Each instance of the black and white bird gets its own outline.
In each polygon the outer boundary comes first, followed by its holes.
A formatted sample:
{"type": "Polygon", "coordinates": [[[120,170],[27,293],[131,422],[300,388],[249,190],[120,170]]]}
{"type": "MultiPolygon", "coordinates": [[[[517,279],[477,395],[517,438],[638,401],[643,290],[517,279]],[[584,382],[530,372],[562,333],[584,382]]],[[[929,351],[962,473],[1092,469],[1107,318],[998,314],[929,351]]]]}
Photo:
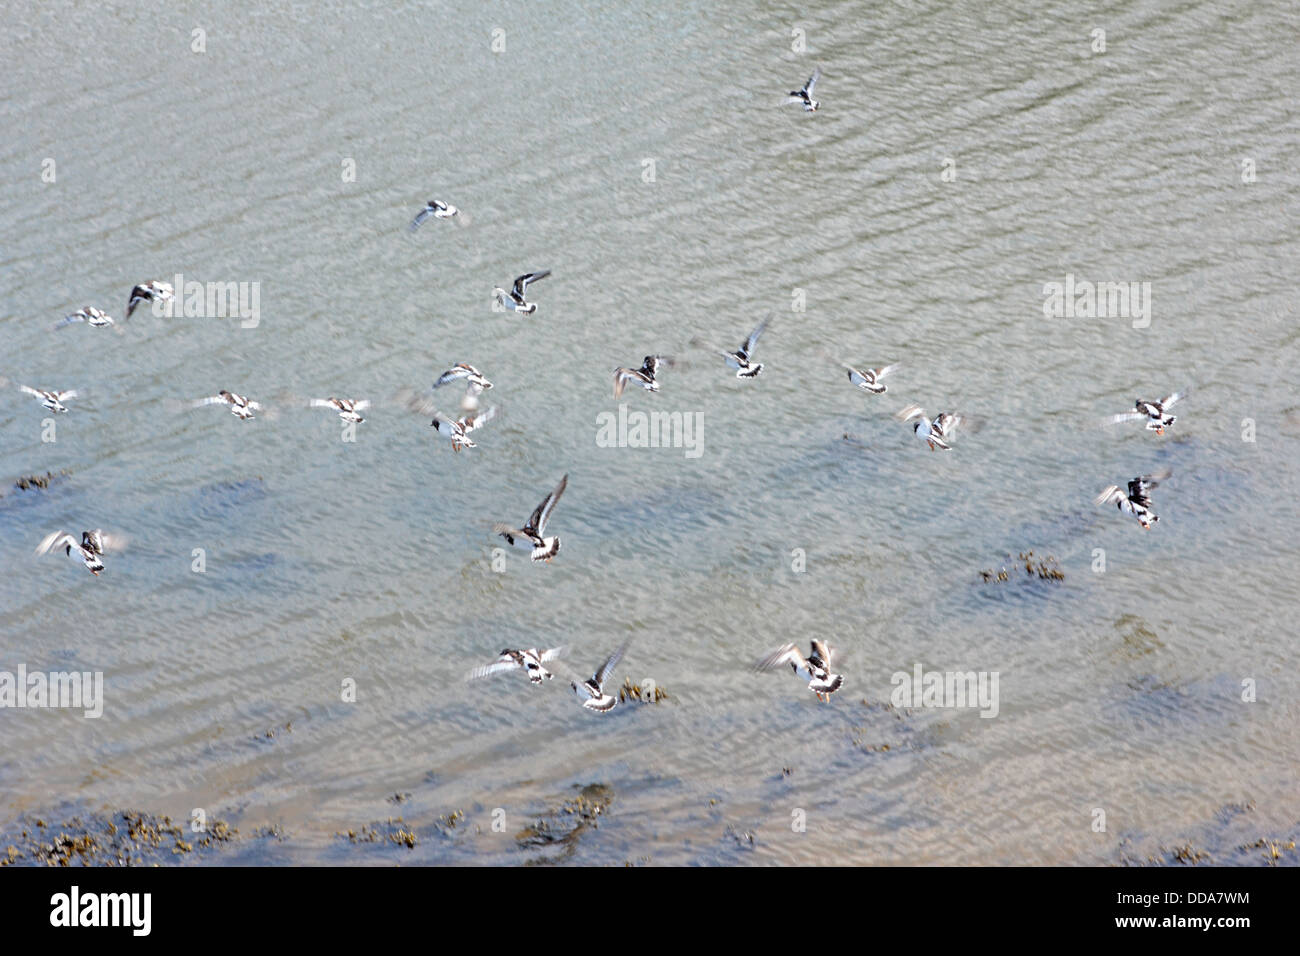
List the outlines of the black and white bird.
{"type": "Polygon", "coordinates": [[[410,224],[409,229],[413,232],[419,228],[427,218],[432,217],[443,219],[451,219],[460,213],[456,207],[436,199],[428,201],[424,207],[420,210],[410,224]]]}
{"type": "Polygon", "coordinates": [[[657,371],[661,364],[666,365],[672,364],[661,356],[651,355],[644,358],[643,363],[640,369],[632,369],[621,367],[615,369],[613,375],[614,386],[613,390],[615,399],[620,398],[626,387],[630,384],[638,386],[650,392],[659,392],[659,384],[656,378],[657,371]]]}
{"type": "Polygon", "coordinates": [[[370,407],[371,401],[362,399],[342,399],[332,397],[325,399],[310,399],[310,407],[326,407],[334,409],[343,421],[354,424],[361,424],[365,419],[358,413],[370,407]]]}
{"type": "Polygon", "coordinates": [[[136,285],[131,292],[125,317],[129,319],[136,308],[143,301],[155,302],[153,301],[166,302],[174,299],[174,288],[171,284],[156,280],[152,280],[136,285]]]}
{"type": "Polygon", "coordinates": [[[567,473],[555,488],[534,511],[522,529],[516,529],[508,525],[499,523],[493,526],[494,532],[502,536],[510,545],[531,549],[531,558],[534,562],[541,561],[549,562],[560,551],[560,536],[544,537],[547,522],[556,505],[567,485],[567,473]]]}
{"type": "Polygon", "coordinates": [[[77,390],[64,390],[60,391],[36,389],[26,385],[19,385],[20,390],[41,400],[44,407],[49,410],[58,413],[64,413],[68,411],[64,402],[78,396],[77,390]]]}
{"type": "Polygon", "coordinates": [[[1113,415],[1107,421],[1112,424],[1130,421],[1146,420],[1146,430],[1152,430],[1163,436],[1165,428],[1171,427],[1176,422],[1176,416],[1166,415],[1167,410],[1184,396],[1185,392],[1175,392],[1158,401],[1136,400],[1134,411],[1113,415]]]}
{"type": "Polygon", "coordinates": [[[88,306],[68,315],[51,327],[56,329],[77,322],[85,322],[90,326],[95,328],[113,326],[115,322],[111,316],[99,309],[88,306]]]}
{"type": "Polygon", "coordinates": [[[626,642],[609,655],[596,670],[592,677],[582,682],[570,681],[571,688],[582,703],[583,708],[596,712],[604,713],[613,709],[617,703],[617,697],[605,693],[604,686],[611,673],[621,660],[628,646],[626,642]]]}
{"type": "Polygon", "coordinates": [[[914,426],[914,432],[919,439],[927,442],[931,450],[951,450],[950,441],[957,428],[963,423],[965,417],[952,413],[942,413],[932,420],[928,419],[924,411],[918,405],[909,405],[898,413],[898,418],[902,421],[907,422],[914,418],[919,419],[914,426]]]}
{"type": "Polygon", "coordinates": [[[526,301],[525,290],[529,283],[541,280],[551,274],[551,270],[542,270],[521,275],[515,279],[511,291],[507,293],[504,289],[495,288],[492,293],[503,308],[524,314],[533,314],[537,309],[537,304],[526,301]]]}
{"type": "Polygon", "coordinates": [[[810,652],[806,657],[794,643],[786,643],[755,663],[755,670],[766,671],[787,666],[800,678],[807,681],[810,690],[814,692],[820,701],[827,702],[830,695],[843,685],[843,676],[829,671],[836,651],[819,639],[812,639],[810,652]]]}
{"type": "Polygon", "coordinates": [[[442,435],[450,440],[454,451],[458,452],[462,448],[474,448],[478,446],[467,436],[494,418],[496,414],[496,407],[490,407],[481,413],[463,416],[458,419],[453,419],[437,413],[430,423],[442,435]]]}
{"type": "Polygon", "coordinates": [[[736,378],[753,378],[760,374],[764,367],[763,363],[752,363],[751,357],[757,342],[759,338],[770,322],[770,318],[762,321],[751,333],[739,349],[734,352],[718,350],[719,354],[725,358],[729,368],[736,370],[736,378]]]}
{"type": "Polygon", "coordinates": [[[485,378],[475,367],[466,363],[457,363],[441,375],[433,384],[434,389],[458,380],[465,380],[468,386],[477,388],[481,391],[493,388],[492,383],[485,378]]]}
{"type": "Polygon", "coordinates": [[[563,647],[547,649],[530,648],[526,649],[504,649],[493,663],[474,668],[467,677],[471,680],[478,679],[509,670],[523,669],[532,684],[539,685],[544,681],[552,678],[553,674],[542,665],[560,657],[563,651],[563,647]]]}
{"type": "Polygon", "coordinates": [[[1115,503],[1118,510],[1132,514],[1144,530],[1149,530],[1150,526],[1160,519],[1153,511],[1149,492],[1172,474],[1171,470],[1166,469],[1154,474],[1140,476],[1128,482],[1127,493],[1116,485],[1108,486],[1095,500],[1096,505],[1115,503]]]}
{"type": "Polygon", "coordinates": [[[851,384],[864,391],[874,394],[881,394],[887,392],[887,386],[880,380],[894,371],[899,367],[897,363],[874,369],[859,369],[846,363],[840,363],[848,371],[848,377],[851,384]]]}
{"type": "Polygon", "coordinates": [[[790,102],[800,102],[806,112],[815,112],[819,106],[819,101],[812,98],[815,86],[821,74],[820,68],[815,68],[814,72],[802,89],[789,92],[790,102]]]}
{"type": "Polygon", "coordinates": [[[67,555],[80,559],[88,570],[97,577],[104,568],[102,558],[106,551],[119,550],[125,547],[125,539],[120,536],[106,533],[99,529],[83,531],[80,542],[68,532],[56,531],[46,536],[37,547],[35,554],[41,556],[62,548],[67,555]]]}
{"type": "Polygon", "coordinates": [[[255,411],[263,411],[263,406],[259,403],[248,398],[222,389],[216,396],[212,396],[197,400],[191,403],[193,408],[216,404],[226,404],[234,415],[242,420],[252,419],[255,411]]]}

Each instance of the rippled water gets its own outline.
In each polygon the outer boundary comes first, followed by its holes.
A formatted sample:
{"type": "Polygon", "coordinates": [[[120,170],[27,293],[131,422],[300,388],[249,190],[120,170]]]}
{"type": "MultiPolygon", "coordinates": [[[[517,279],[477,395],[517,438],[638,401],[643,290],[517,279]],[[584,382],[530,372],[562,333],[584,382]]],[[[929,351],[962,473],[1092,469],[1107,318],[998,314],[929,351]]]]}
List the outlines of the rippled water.
{"type": "Polygon", "coordinates": [[[1135,4],[607,3],[598,10],[530,4],[225,4],[198,17],[163,4],[17,3],[0,34],[2,376],[83,393],[43,443],[41,406],[12,389],[0,415],[0,478],[67,470],[48,490],[5,490],[0,509],[0,669],[104,671],[105,715],[0,709],[0,826],[32,811],[134,808],[186,818],[196,806],[241,828],[282,827],[266,861],[510,862],[557,856],[579,862],[1116,863],[1191,841],[1224,862],[1253,862],[1240,844],[1297,832],[1297,469],[1300,441],[1294,278],[1300,260],[1294,5],[1142,2],[1135,4]],[[501,415],[459,456],[417,416],[381,403],[346,444],[333,415],[288,407],[288,395],[388,396],[468,360],[492,377],[501,415]],[[564,643],[581,671],[632,637],[615,681],[653,679],[671,699],[591,716],[561,686],[461,679],[504,646],[564,643]],[[193,280],[260,283],[260,323],[136,314],[123,332],[50,324],[85,304],[122,316],[131,285],[180,273],[193,280]],[[628,408],[702,415],[702,450],[599,447],[596,416],[612,409],[609,370],[654,351],[678,357],[657,395],[627,393],[628,408]],[[924,669],[998,672],[1000,713],[888,706],[892,673],[924,669]],[[1097,282],[1150,282],[1152,319],[1044,317],[1044,285],[1070,275],[1097,282]],[[846,687],[824,706],[786,674],[751,675],[747,665],[768,648],[821,635],[843,649],[846,687]],[[553,565],[533,568],[519,551],[494,573],[492,522],[522,520],[564,473],[570,482],[551,524],[565,546],[553,565]],[[593,782],[613,795],[599,825],[557,851],[522,846],[513,834],[593,782]],[[98,581],[65,559],[31,557],[45,532],[98,526],[130,535],[98,581]],[[1154,495],[1161,522],[1150,531],[1090,500],[1103,486],[1167,466],[1175,473],[1154,495]],[[911,400],[983,423],[931,455],[891,414],[911,400]],[[1192,388],[1166,437],[1097,421],[1184,385],[1192,388]],[[417,848],[360,853],[337,832],[399,814],[422,835],[417,848]],[[705,346],[734,346],[768,312],[761,379],[737,382],[705,346]],[[533,318],[492,312],[490,289],[543,267],[533,318]],[[981,579],[1028,549],[1058,559],[1064,581],[981,579]],[[243,423],[219,409],[176,410],[223,387],[281,410],[243,423]],[[904,363],[879,398],[856,393],[833,363],[904,363]],[[459,205],[472,222],[405,225],[430,195],[459,205]],[[815,116],[783,102],[817,64],[823,69],[815,116]],[[458,809],[469,824],[440,835],[433,821],[458,809]]]}

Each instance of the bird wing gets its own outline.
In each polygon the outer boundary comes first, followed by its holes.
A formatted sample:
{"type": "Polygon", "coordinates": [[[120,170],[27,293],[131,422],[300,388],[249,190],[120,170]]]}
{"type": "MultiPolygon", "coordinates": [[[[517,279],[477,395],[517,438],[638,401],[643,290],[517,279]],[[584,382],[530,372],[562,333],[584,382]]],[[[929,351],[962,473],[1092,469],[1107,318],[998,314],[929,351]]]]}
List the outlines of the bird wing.
{"type": "Polygon", "coordinates": [[[1145,481],[1142,477],[1131,480],[1128,484],[1128,500],[1135,504],[1147,508],[1151,508],[1151,500],[1149,496],[1150,489],[1157,483],[1145,481]]]}
{"type": "Polygon", "coordinates": [[[814,90],[816,84],[821,75],[820,68],[816,68],[803,89],[811,96],[814,90]]]}
{"type": "Polygon", "coordinates": [[[1110,485],[1095,498],[1094,504],[1098,506],[1111,503],[1127,497],[1119,487],[1115,485],[1110,485]]]}
{"type": "Polygon", "coordinates": [[[462,366],[455,366],[442,374],[433,384],[433,388],[437,388],[450,382],[467,377],[473,374],[473,369],[462,366]]]}
{"type": "Polygon", "coordinates": [[[214,404],[224,404],[228,403],[227,398],[218,394],[217,396],[211,396],[197,400],[191,403],[193,407],[199,407],[214,404]]]}
{"type": "Polygon", "coordinates": [[[564,645],[553,648],[544,650],[540,652],[539,659],[543,664],[560,658],[565,649],[564,645]]]}
{"type": "Polygon", "coordinates": [[[902,363],[894,363],[869,371],[871,371],[876,381],[887,376],[899,368],[902,363]]]}
{"type": "Polygon", "coordinates": [[[1181,391],[1177,391],[1162,399],[1161,399],[1159,403],[1162,409],[1167,409],[1184,397],[1185,392],[1181,391]]]}
{"type": "Polygon", "coordinates": [[[831,665],[833,657],[836,652],[830,645],[819,639],[813,639],[811,642],[812,649],[821,659],[828,669],[831,665]]]}
{"type": "Polygon", "coordinates": [[[153,301],[164,292],[164,284],[154,281],[151,281],[134,286],[130,295],[124,319],[129,319],[140,303],[144,301],[153,301]]]}
{"type": "Polygon", "coordinates": [[[915,404],[911,404],[897,412],[896,416],[900,421],[905,422],[917,417],[925,418],[924,410],[920,406],[915,404]]]}
{"type": "Polygon", "coordinates": [[[540,537],[544,532],[545,526],[555,506],[567,485],[567,473],[561,480],[557,486],[543,501],[532,514],[526,527],[533,529],[540,537]]]}
{"type": "Polygon", "coordinates": [[[533,546],[528,534],[525,530],[516,528],[514,526],[502,523],[495,523],[492,527],[493,533],[504,536],[508,536],[514,540],[511,542],[514,546],[531,550],[533,546]]]}
{"type": "Polygon", "coordinates": [[[467,416],[459,421],[462,426],[465,433],[471,432],[482,426],[494,418],[497,410],[495,405],[475,415],[467,416]]]}
{"type": "Polygon", "coordinates": [[[942,413],[936,420],[937,429],[942,437],[946,438],[952,436],[958,428],[966,421],[962,415],[953,413],[942,413]]]}
{"type": "Polygon", "coordinates": [[[614,370],[613,378],[614,382],[614,398],[617,399],[621,397],[628,381],[633,375],[632,371],[626,368],[619,367],[614,370]]]}
{"type": "Polygon", "coordinates": [[[608,656],[595,672],[593,678],[596,684],[603,687],[606,679],[610,672],[615,668],[622,658],[629,644],[626,642],[608,656]]]}
{"type": "Polygon", "coordinates": [[[542,270],[542,271],[524,274],[516,278],[514,282],[513,290],[515,294],[522,298],[524,295],[526,287],[529,283],[545,278],[551,274],[551,270],[542,270]]]}
{"type": "Polygon", "coordinates": [[[427,218],[433,214],[433,209],[426,205],[414,218],[409,227],[411,231],[415,231],[427,218]]]}
{"type": "Polygon", "coordinates": [[[755,669],[762,671],[770,670],[791,663],[801,668],[807,668],[807,661],[794,643],[788,643],[778,648],[756,662],[755,669]]]}
{"type": "Polygon", "coordinates": [[[1134,411],[1112,415],[1105,419],[1105,423],[1110,424],[1115,424],[1142,419],[1146,419],[1148,417],[1145,413],[1134,411]]]}
{"type": "Polygon", "coordinates": [[[469,673],[465,679],[469,680],[479,679],[506,671],[517,669],[519,666],[514,660],[499,660],[490,664],[475,667],[469,673]]]}
{"type": "Polygon", "coordinates": [[[126,536],[116,532],[105,532],[96,530],[97,540],[100,554],[110,551],[120,552],[126,549],[128,540],[126,536]]]}
{"type": "Polygon", "coordinates": [[[1172,473],[1171,469],[1166,468],[1152,474],[1139,476],[1129,482],[1130,497],[1145,497],[1145,493],[1153,488],[1158,487],[1160,483],[1170,477],[1172,473]]]}
{"type": "Polygon", "coordinates": [[[744,352],[747,358],[755,347],[759,338],[770,322],[770,317],[763,320],[749,335],[743,346],[744,352]]]}
{"type": "Polygon", "coordinates": [[[80,543],[70,534],[60,530],[47,535],[36,548],[35,555],[42,556],[53,550],[69,545],[80,548],[80,543]]]}
{"type": "Polygon", "coordinates": [[[101,555],[108,551],[121,551],[125,549],[127,542],[125,536],[115,533],[108,533],[98,529],[85,532],[83,536],[83,544],[96,553],[101,555]]]}

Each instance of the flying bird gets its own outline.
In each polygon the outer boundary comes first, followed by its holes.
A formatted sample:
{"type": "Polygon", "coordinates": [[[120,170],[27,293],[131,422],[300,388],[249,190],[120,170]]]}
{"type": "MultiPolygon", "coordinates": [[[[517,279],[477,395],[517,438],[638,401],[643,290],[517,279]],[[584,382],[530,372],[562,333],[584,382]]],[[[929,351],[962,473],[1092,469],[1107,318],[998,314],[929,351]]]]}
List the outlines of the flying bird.
{"type": "Polygon", "coordinates": [[[659,384],[655,377],[660,364],[671,365],[669,361],[660,356],[652,355],[644,358],[643,363],[640,369],[631,369],[619,367],[614,370],[614,399],[620,398],[628,384],[632,384],[651,392],[659,392],[659,384]]]}
{"type": "Polygon", "coordinates": [[[525,290],[529,283],[541,280],[551,274],[551,269],[527,273],[516,278],[509,293],[500,288],[494,288],[493,294],[498,302],[506,309],[524,314],[532,314],[537,310],[537,304],[526,301],[525,290]]]}
{"type": "Polygon", "coordinates": [[[464,363],[457,363],[439,377],[433,384],[434,389],[458,380],[465,380],[470,387],[477,387],[480,391],[492,388],[492,384],[474,366],[464,363]]]}
{"type": "Polygon", "coordinates": [[[105,569],[101,558],[108,550],[121,550],[125,545],[125,539],[117,535],[108,534],[99,529],[91,531],[83,531],[80,543],[69,532],[57,531],[46,536],[38,546],[35,553],[38,557],[62,548],[68,556],[73,556],[81,560],[89,571],[96,576],[105,569]]]}
{"type": "Polygon", "coordinates": [[[1106,420],[1111,424],[1146,419],[1146,430],[1152,430],[1163,436],[1165,428],[1171,427],[1176,422],[1176,416],[1166,416],[1166,410],[1184,397],[1185,392],[1175,392],[1157,401],[1149,401],[1138,398],[1135,402],[1135,410],[1111,416],[1106,420]]]}
{"type": "Polygon", "coordinates": [[[592,677],[580,683],[576,681],[570,681],[572,691],[582,701],[583,708],[596,712],[604,713],[613,709],[617,703],[617,697],[604,693],[604,685],[613,670],[621,660],[628,646],[626,642],[609,655],[596,670],[592,677]]]}
{"type": "Polygon", "coordinates": [[[815,112],[820,105],[819,101],[812,98],[814,87],[821,75],[820,68],[815,68],[814,72],[802,89],[789,92],[790,102],[800,102],[806,112],[815,112]]]}
{"type": "Polygon", "coordinates": [[[750,334],[746,340],[738,350],[734,352],[719,350],[719,354],[725,358],[728,366],[736,371],[736,378],[753,378],[760,374],[764,367],[763,363],[751,363],[751,356],[759,338],[770,322],[770,318],[764,320],[750,334]]]}
{"type": "Polygon", "coordinates": [[[47,409],[57,413],[64,413],[69,411],[63,403],[67,400],[77,397],[78,393],[76,390],[49,391],[33,388],[26,385],[19,385],[20,390],[35,397],[41,399],[43,406],[47,409]]]}
{"type": "Polygon", "coordinates": [[[808,682],[809,689],[815,693],[820,701],[827,702],[830,695],[843,685],[843,675],[831,673],[830,668],[835,651],[821,640],[813,639],[811,643],[811,652],[805,657],[794,643],[784,644],[757,662],[754,669],[761,671],[771,670],[788,665],[795,674],[808,682]]]}
{"type": "Polygon", "coordinates": [[[1115,503],[1118,510],[1133,515],[1144,530],[1149,530],[1150,526],[1160,519],[1153,511],[1149,492],[1172,474],[1171,470],[1166,469],[1154,474],[1140,476],[1128,482],[1127,493],[1115,485],[1108,486],[1095,500],[1096,505],[1115,503]]]}
{"type": "Polygon", "coordinates": [[[544,681],[552,678],[553,674],[542,665],[556,659],[563,653],[563,647],[541,650],[537,648],[521,649],[504,649],[493,663],[474,668],[467,678],[471,680],[478,679],[498,673],[511,670],[523,669],[532,684],[539,685],[544,681]]]}
{"type": "Polygon", "coordinates": [[[111,316],[99,309],[88,306],[68,315],[51,327],[56,329],[77,322],[85,322],[90,326],[95,328],[113,326],[115,322],[111,316]]]}
{"type": "Polygon", "coordinates": [[[459,211],[456,207],[439,200],[435,199],[428,201],[424,207],[420,210],[410,224],[409,229],[414,233],[423,223],[430,216],[441,219],[450,219],[457,216],[459,211]]]}
{"type": "Polygon", "coordinates": [[[477,448],[476,443],[469,439],[468,435],[494,418],[496,414],[496,407],[491,407],[476,415],[467,415],[457,419],[452,419],[437,413],[429,425],[437,429],[439,433],[450,440],[454,451],[458,452],[463,448],[477,448]]]}
{"type": "Polygon", "coordinates": [[[355,424],[363,423],[364,419],[359,412],[370,407],[371,403],[369,400],[357,399],[342,399],[332,397],[325,399],[310,399],[310,407],[326,407],[335,409],[343,421],[355,424]]]}
{"type": "Polygon", "coordinates": [[[259,403],[248,398],[222,389],[217,395],[204,398],[192,402],[192,407],[198,407],[215,404],[227,404],[234,415],[242,420],[254,418],[253,411],[263,411],[263,406],[259,403]]]}
{"type": "Polygon", "coordinates": [[[567,486],[567,473],[553,491],[549,493],[534,511],[522,529],[515,529],[508,525],[499,523],[493,526],[494,532],[500,535],[512,546],[531,548],[531,558],[534,562],[541,561],[549,562],[560,550],[560,536],[544,537],[547,522],[559,499],[567,486]]]}
{"type": "Polygon", "coordinates": [[[847,370],[849,382],[861,390],[874,394],[881,394],[887,392],[887,386],[879,381],[900,367],[897,363],[874,369],[859,369],[846,363],[840,363],[847,370]]]}
{"type": "Polygon", "coordinates": [[[905,422],[917,417],[918,420],[914,426],[914,432],[920,440],[926,441],[932,451],[937,448],[941,450],[951,450],[950,441],[957,428],[965,421],[963,416],[952,413],[942,413],[931,421],[926,416],[925,412],[918,405],[910,405],[899,412],[897,417],[905,422]]]}
{"type": "Polygon", "coordinates": [[[140,302],[147,301],[155,301],[166,302],[174,299],[174,287],[168,283],[156,280],[152,280],[135,286],[131,292],[125,317],[128,320],[140,302]]]}

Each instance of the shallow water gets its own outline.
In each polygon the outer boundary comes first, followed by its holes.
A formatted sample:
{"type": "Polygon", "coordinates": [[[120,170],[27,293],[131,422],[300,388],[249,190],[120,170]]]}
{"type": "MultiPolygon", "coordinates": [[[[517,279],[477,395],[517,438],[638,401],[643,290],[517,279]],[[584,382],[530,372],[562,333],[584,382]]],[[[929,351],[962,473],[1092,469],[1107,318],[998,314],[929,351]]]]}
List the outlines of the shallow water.
{"type": "Polygon", "coordinates": [[[256,861],[515,862],[554,856],[581,863],[1119,863],[1193,841],[1224,863],[1257,861],[1248,841],[1296,835],[1298,482],[1300,404],[1294,393],[1298,189],[1296,8],[1286,3],[1129,4],[618,3],[596,10],[505,2],[471,14],[453,4],[223,5],[198,17],[163,4],[16,3],[1,34],[0,275],[6,289],[0,376],[84,393],[43,443],[41,406],[15,391],[0,412],[0,478],[67,470],[51,487],[0,496],[0,669],[104,671],[105,714],[0,709],[0,828],[36,811],[133,808],[185,819],[196,806],[249,832],[279,825],[284,838],[248,851],[256,861]],[[501,414],[459,455],[410,412],[380,403],[346,444],[331,413],[290,407],[289,395],[389,397],[461,360],[485,370],[501,414]],[[579,709],[558,680],[537,690],[516,675],[470,686],[463,673],[507,645],[567,644],[569,666],[586,673],[626,638],[634,640],[615,681],[653,679],[671,699],[594,716],[579,709]],[[86,304],[122,317],[132,284],[179,274],[200,281],[260,283],[260,323],[136,314],[122,332],[50,324],[86,304]],[[615,410],[608,373],[653,351],[678,357],[657,395],[627,392],[628,408],[702,415],[701,450],[598,447],[598,413],[615,410]],[[925,669],[998,672],[1000,711],[887,707],[894,672],[925,669]],[[1044,285],[1070,275],[1097,282],[1150,282],[1152,319],[1044,317],[1044,285]],[[824,706],[786,674],[751,675],[749,662],[774,646],[821,635],[843,650],[846,687],[824,706]],[[514,551],[494,573],[492,522],[522,520],[566,472],[570,483],[551,523],[565,550],[545,568],[514,551]],[[514,835],[593,782],[613,794],[600,822],[558,851],[522,844],[514,835]],[[98,581],[65,559],[31,557],[45,532],[100,526],[131,537],[98,581]],[[1151,531],[1090,501],[1103,487],[1166,466],[1175,474],[1153,494],[1161,520],[1151,531]],[[933,455],[890,415],[912,401],[982,423],[933,455]],[[1190,385],[1168,435],[1095,424],[1106,415],[1190,385]],[[704,346],[734,346],[769,312],[761,379],[738,382],[704,346]],[[366,856],[336,833],[401,814],[423,839],[366,856]],[[492,312],[490,289],[542,267],[532,318],[492,312]],[[832,361],[903,362],[883,397],[856,393],[832,361]],[[217,408],[176,408],[222,387],[280,410],[244,423],[217,408]],[[459,205],[471,223],[406,224],[431,195],[459,205]],[[1026,580],[1013,558],[1026,550],[1058,559],[1064,581],[1026,580]],[[815,116],[783,102],[816,65],[823,69],[815,116]],[[436,818],[459,809],[467,822],[443,834],[436,818]]]}

